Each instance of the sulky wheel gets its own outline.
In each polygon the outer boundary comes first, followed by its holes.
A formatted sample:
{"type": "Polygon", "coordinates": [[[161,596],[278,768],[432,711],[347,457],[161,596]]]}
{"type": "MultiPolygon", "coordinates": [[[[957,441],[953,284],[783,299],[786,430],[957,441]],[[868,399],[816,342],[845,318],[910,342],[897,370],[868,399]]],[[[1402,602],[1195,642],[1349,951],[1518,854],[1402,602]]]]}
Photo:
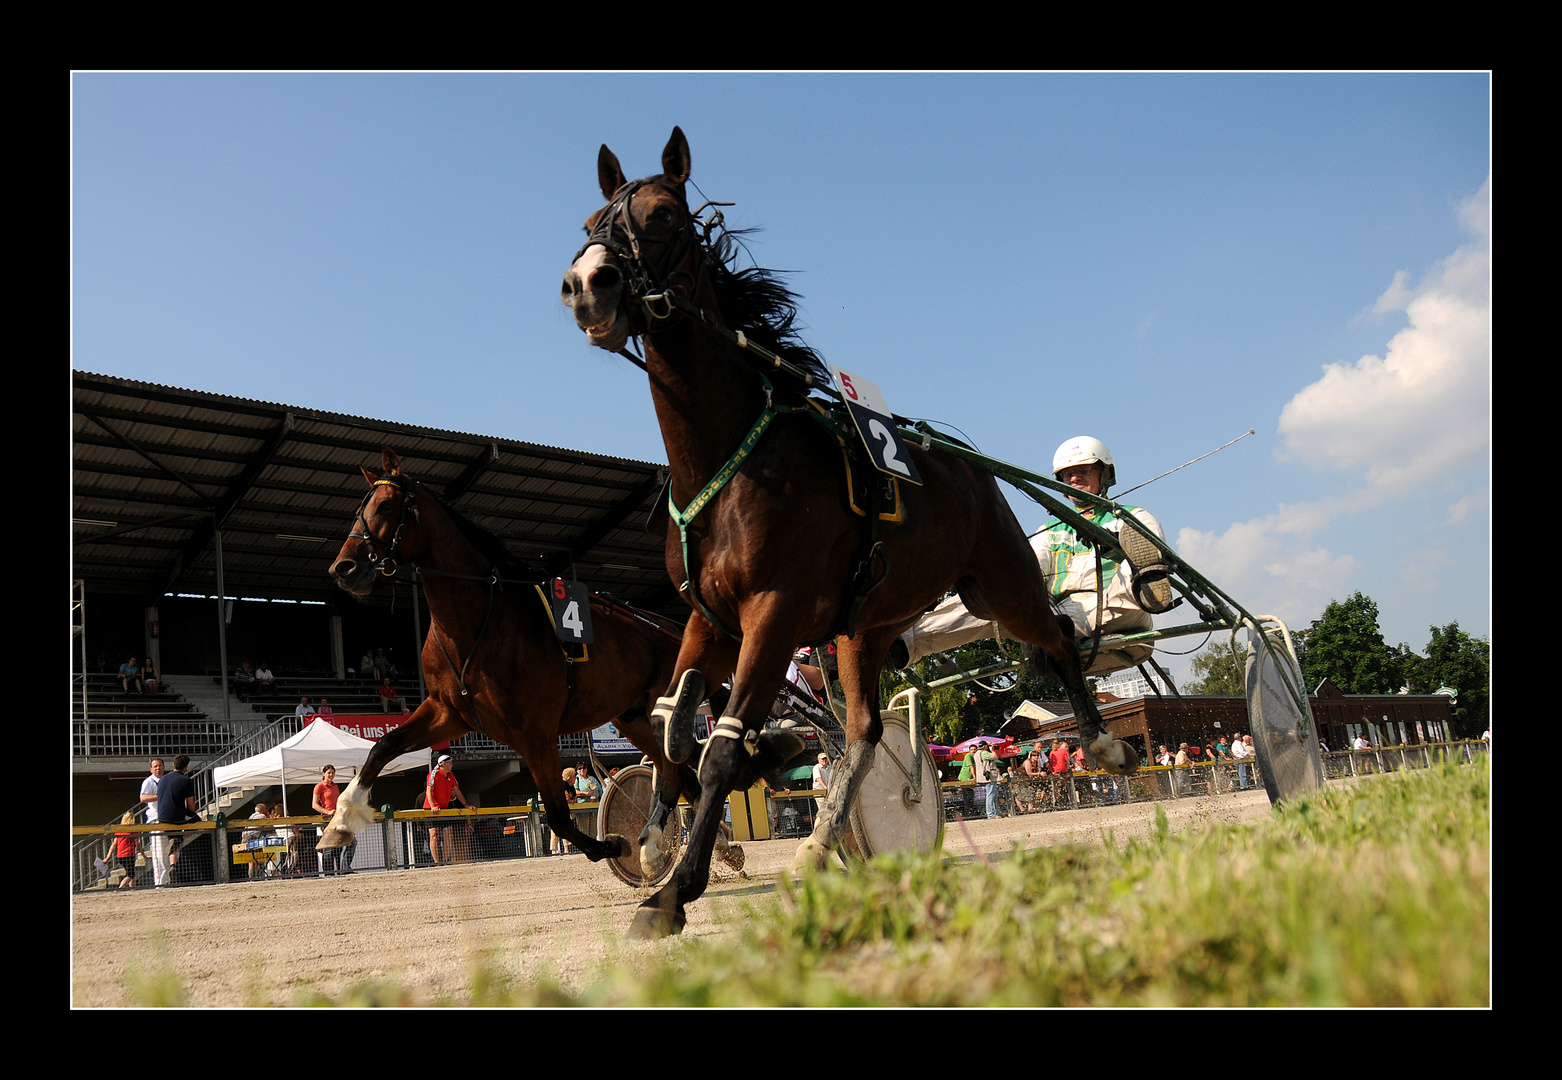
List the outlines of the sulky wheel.
{"type": "Polygon", "coordinates": [[[665,838],[675,846],[661,873],[649,878],[642,870],[639,851],[639,837],[655,804],[656,796],[652,769],[645,765],[636,765],[621,770],[603,794],[599,812],[598,840],[614,834],[627,839],[629,848],[627,854],[607,860],[612,872],[625,883],[636,888],[658,886],[670,876],[678,861],[676,847],[681,840],[677,814],[670,816],[665,838]]]}
{"type": "Polygon", "coordinates": [[[938,771],[930,752],[923,746],[912,752],[908,721],[897,712],[882,712],[883,734],[874,756],[874,763],[859,792],[849,816],[849,831],[842,845],[850,854],[866,859],[882,853],[907,850],[923,853],[940,850],[943,836],[943,803],[938,771]],[[922,770],[921,800],[914,802],[911,779],[914,767],[922,770]]]}

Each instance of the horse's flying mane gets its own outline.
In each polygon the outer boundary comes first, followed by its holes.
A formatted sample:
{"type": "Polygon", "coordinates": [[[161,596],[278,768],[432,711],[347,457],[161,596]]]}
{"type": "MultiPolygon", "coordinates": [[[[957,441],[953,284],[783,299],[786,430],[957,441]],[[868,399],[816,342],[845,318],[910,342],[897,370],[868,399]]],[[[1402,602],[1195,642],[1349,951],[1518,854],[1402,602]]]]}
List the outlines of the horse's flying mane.
{"type": "MultiPolygon", "coordinates": [[[[820,383],[828,384],[831,378],[826,364],[815,350],[803,342],[796,328],[798,296],[781,282],[780,272],[756,266],[738,267],[739,238],[751,230],[726,230],[710,245],[713,257],[710,267],[712,282],[727,329],[744,332],[745,336],[812,374],[820,383]]],[[[795,385],[793,380],[780,375],[779,388],[795,385]]]]}

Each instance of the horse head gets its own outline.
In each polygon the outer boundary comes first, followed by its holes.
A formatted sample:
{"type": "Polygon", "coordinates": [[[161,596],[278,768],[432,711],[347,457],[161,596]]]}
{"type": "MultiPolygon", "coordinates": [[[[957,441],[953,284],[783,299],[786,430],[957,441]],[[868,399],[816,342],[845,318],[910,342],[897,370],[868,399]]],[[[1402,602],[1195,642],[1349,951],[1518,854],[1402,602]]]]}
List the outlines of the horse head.
{"type": "Polygon", "coordinates": [[[413,559],[414,555],[407,546],[413,544],[418,522],[418,512],[411,480],[401,473],[398,456],[388,448],[382,451],[382,471],[379,475],[364,467],[361,471],[370,487],[358,509],[353,528],[330,569],[330,575],[342,589],[362,599],[370,595],[376,575],[394,576],[400,561],[413,559]]]}
{"type": "Polygon", "coordinates": [[[587,242],[576,255],[563,281],[562,299],[591,344],[615,352],[624,347],[631,334],[641,334],[673,316],[673,310],[662,297],[673,291],[691,300],[699,281],[700,263],[705,254],[695,217],[688,208],[685,185],[690,173],[690,151],[682,129],[675,127],[662,155],[663,173],[640,180],[626,181],[617,157],[604,143],[598,156],[598,181],[607,204],[586,220],[587,242]]]}

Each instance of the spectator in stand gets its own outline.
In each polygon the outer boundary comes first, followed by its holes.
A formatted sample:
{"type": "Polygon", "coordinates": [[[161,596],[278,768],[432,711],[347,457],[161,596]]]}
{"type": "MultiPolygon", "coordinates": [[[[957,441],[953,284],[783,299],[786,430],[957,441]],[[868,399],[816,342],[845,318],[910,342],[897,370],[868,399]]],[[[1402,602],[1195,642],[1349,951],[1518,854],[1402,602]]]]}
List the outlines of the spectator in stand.
{"type": "Polygon", "coordinates": [[[333,715],[333,710],[327,698],[322,697],[320,704],[316,712],[318,716],[329,716],[333,715]]]}
{"type": "Polygon", "coordinates": [[[1228,760],[1230,757],[1229,748],[1223,736],[1218,737],[1214,745],[1215,757],[1216,760],[1228,760]]]}
{"type": "Polygon", "coordinates": [[[246,701],[254,689],[255,675],[247,657],[241,663],[240,667],[235,670],[231,678],[235,688],[235,692],[241,701],[246,701]]]}
{"type": "MultiPolygon", "coordinates": [[[[143,780],[139,794],[140,800],[146,807],[146,817],[148,825],[158,823],[157,802],[158,788],[165,771],[164,761],[160,758],[153,758],[150,762],[148,777],[143,780]]],[[[166,886],[168,877],[168,836],[160,833],[152,833],[150,846],[154,883],[155,887],[166,886]]]]}
{"type": "Polygon", "coordinates": [[[390,675],[385,675],[377,692],[381,703],[382,713],[389,712],[393,705],[405,712],[405,701],[398,693],[391,680],[390,675]]]}
{"type": "Polygon", "coordinates": [[[124,694],[131,694],[133,685],[136,692],[144,692],[141,668],[137,665],[137,657],[131,656],[127,663],[121,664],[118,669],[118,678],[124,694]]]}
{"type": "Polygon", "coordinates": [[[160,690],[160,678],[157,670],[150,657],[143,666],[142,671],[143,693],[157,694],[160,690]]]}
{"type": "Polygon", "coordinates": [[[366,678],[374,674],[374,662],[372,654],[372,650],[367,649],[360,659],[356,673],[359,677],[366,678]]]}
{"type": "Polygon", "coordinates": [[[315,715],[317,711],[313,705],[310,698],[306,695],[301,697],[300,703],[295,709],[295,716],[301,719],[315,715]]]}
{"type": "MultiPolygon", "coordinates": [[[[450,808],[454,802],[459,801],[464,805],[465,800],[453,772],[453,759],[447,754],[441,754],[436,765],[427,777],[424,801],[426,809],[442,810],[450,808]]],[[[436,818],[429,831],[429,844],[430,856],[435,866],[449,865],[453,851],[453,831],[451,825],[439,826],[436,818]]]]}
{"type": "Polygon", "coordinates": [[[254,688],[256,695],[272,696],[275,690],[275,680],[268,661],[263,660],[254,673],[254,688]]]}
{"type": "MultiPolygon", "coordinates": [[[[336,771],[333,765],[327,765],[322,768],[322,780],[314,787],[312,795],[312,809],[329,820],[335,813],[340,795],[340,787],[335,782],[336,771]]],[[[356,843],[355,837],[345,849],[329,849],[321,853],[322,874],[329,875],[352,873],[351,862],[356,843]]]]}

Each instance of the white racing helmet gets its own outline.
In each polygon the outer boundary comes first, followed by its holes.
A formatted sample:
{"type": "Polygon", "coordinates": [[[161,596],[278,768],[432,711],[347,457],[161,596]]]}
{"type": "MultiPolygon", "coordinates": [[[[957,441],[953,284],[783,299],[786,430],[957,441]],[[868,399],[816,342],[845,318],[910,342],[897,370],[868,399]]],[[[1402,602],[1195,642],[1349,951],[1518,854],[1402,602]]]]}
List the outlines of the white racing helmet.
{"type": "Polygon", "coordinates": [[[1057,448],[1052,466],[1055,478],[1062,479],[1058,475],[1064,470],[1074,466],[1098,463],[1103,467],[1102,489],[1103,494],[1116,483],[1115,465],[1110,450],[1100,441],[1090,436],[1079,436],[1067,440],[1057,448]]]}

